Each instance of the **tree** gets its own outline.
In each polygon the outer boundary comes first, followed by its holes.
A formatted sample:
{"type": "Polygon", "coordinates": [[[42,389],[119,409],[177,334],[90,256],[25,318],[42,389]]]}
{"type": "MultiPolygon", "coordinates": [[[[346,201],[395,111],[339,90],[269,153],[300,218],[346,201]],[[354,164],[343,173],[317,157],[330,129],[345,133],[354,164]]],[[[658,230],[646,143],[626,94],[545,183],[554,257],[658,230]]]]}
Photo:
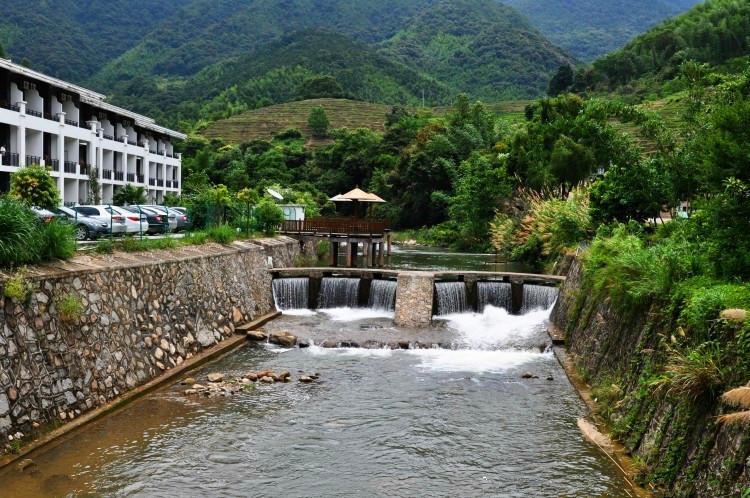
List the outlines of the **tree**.
{"type": "Polygon", "coordinates": [[[208,197],[212,206],[213,214],[212,218],[217,225],[221,224],[222,218],[223,218],[224,208],[229,205],[232,199],[230,194],[226,186],[222,184],[219,184],[208,192],[208,197]]]}
{"type": "Polygon", "coordinates": [[[335,77],[329,75],[313,76],[305,81],[298,87],[298,94],[301,99],[305,100],[309,99],[328,98],[341,98],[346,96],[345,92],[335,77]]]}
{"type": "Polygon", "coordinates": [[[554,176],[558,184],[562,185],[561,197],[564,197],[567,192],[574,187],[587,178],[591,172],[594,162],[593,152],[589,148],[577,143],[568,137],[563,135],[555,143],[553,147],[550,159],[550,171],[554,176]]]}
{"type": "Polygon", "coordinates": [[[547,94],[552,97],[555,97],[562,93],[567,92],[574,82],[574,75],[572,67],[567,64],[560,66],[557,72],[550,81],[548,87],[547,94]]]}
{"type": "Polygon", "coordinates": [[[175,194],[169,193],[165,195],[163,200],[162,205],[167,206],[180,206],[181,202],[181,197],[175,194]]]}
{"type": "Polygon", "coordinates": [[[32,165],[20,169],[11,175],[11,186],[10,195],[27,205],[45,209],[54,209],[59,205],[60,201],[59,191],[57,190],[54,179],[50,175],[46,168],[39,165],[32,165]]]}
{"type": "Polygon", "coordinates": [[[260,201],[255,211],[255,216],[262,231],[267,235],[273,235],[284,220],[284,214],[281,208],[269,199],[266,198],[260,201]]]}
{"type": "Polygon", "coordinates": [[[115,205],[133,205],[146,204],[147,202],[145,186],[135,186],[131,184],[127,184],[121,189],[115,192],[112,200],[115,205]]]}
{"type": "Polygon", "coordinates": [[[6,59],[10,58],[9,57],[2,43],[0,43],[0,58],[6,59]]]}
{"type": "Polygon", "coordinates": [[[90,204],[97,205],[101,204],[101,188],[98,175],[98,169],[94,168],[89,168],[88,176],[89,180],[88,189],[88,201],[90,204]]]}
{"type": "Polygon", "coordinates": [[[253,189],[245,188],[237,193],[237,201],[246,205],[246,228],[247,234],[249,237],[250,223],[250,212],[251,206],[255,205],[259,202],[260,198],[258,192],[253,189]]]}
{"type": "Polygon", "coordinates": [[[322,137],[326,135],[330,124],[329,120],[323,107],[314,107],[311,111],[308,121],[308,126],[314,135],[322,137]]]}

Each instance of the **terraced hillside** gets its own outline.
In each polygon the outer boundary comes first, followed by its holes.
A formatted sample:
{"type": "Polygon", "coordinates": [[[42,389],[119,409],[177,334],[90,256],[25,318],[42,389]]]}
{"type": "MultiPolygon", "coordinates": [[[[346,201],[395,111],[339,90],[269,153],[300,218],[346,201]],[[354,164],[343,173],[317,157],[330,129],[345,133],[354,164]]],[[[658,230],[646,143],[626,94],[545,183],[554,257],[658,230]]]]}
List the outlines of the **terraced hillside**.
{"type": "MultiPolygon", "coordinates": [[[[686,105],[681,94],[676,94],[669,97],[643,103],[638,106],[642,109],[656,113],[663,121],[666,128],[673,133],[675,137],[679,139],[680,132],[684,130],[685,124],[683,115],[686,109],[686,105]]],[[[612,124],[623,133],[629,135],[643,151],[645,155],[650,155],[656,150],[656,144],[645,138],[640,134],[638,126],[632,123],[613,120],[612,124]]]]}
{"type": "MultiPolygon", "coordinates": [[[[208,138],[221,138],[231,144],[235,144],[259,138],[271,138],[274,134],[290,128],[298,128],[307,136],[312,135],[306,124],[313,107],[321,106],[325,109],[331,124],[331,129],[342,128],[352,129],[362,128],[383,131],[386,116],[391,110],[392,106],[342,99],[314,99],[276,105],[249,111],[214,123],[200,134],[208,138]]],[[[489,109],[501,115],[510,122],[522,119],[526,100],[486,105],[489,109]]],[[[312,139],[307,144],[311,146],[319,146],[329,142],[328,140],[312,139]]],[[[441,116],[451,108],[443,107],[433,109],[434,115],[441,116]]]]}

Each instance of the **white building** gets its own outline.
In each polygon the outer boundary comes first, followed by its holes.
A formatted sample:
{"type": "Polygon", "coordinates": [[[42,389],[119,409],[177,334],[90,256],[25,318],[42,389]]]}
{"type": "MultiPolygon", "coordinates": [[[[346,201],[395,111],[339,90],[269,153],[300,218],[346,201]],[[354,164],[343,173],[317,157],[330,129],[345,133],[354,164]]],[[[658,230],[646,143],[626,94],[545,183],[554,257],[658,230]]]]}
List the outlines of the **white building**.
{"type": "Polygon", "coordinates": [[[117,190],[128,184],[146,187],[150,202],[161,202],[167,193],[179,194],[181,190],[181,158],[173,150],[172,138],[184,139],[185,135],[159,126],[151,119],[106,103],[105,96],[86,89],[39,73],[4,59],[0,59],[0,153],[0,192],[9,190],[10,174],[27,165],[40,164],[48,168],[55,179],[63,201],[67,205],[89,202],[90,174],[98,176],[102,203],[109,203],[117,190]]]}

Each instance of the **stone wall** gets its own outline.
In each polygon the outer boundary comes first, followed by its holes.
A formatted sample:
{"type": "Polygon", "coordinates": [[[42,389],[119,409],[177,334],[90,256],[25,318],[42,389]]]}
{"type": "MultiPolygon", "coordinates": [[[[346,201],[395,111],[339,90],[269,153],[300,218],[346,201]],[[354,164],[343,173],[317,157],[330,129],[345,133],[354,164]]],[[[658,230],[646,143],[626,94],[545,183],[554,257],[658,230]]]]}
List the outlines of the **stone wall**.
{"type": "Polygon", "coordinates": [[[601,396],[598,412],[628,451],[643,463],[643,472],[639,477],[642,483],[652,482],[661,488],[667,496],[740,496],[742,490],[750,488],[750,433],[744,425],[719,425],[715,419],[727,409],[714,395],[695,400],[669,396],[667,389],[658,389],[654,383],[668,358],[664,340],[675,333],[677,327],[658,302],[639,310],[633,310],[626,316],[615,311],[606,295],[597,296],[584,286],[582,266],[577,258],[573,262],[551,317],[552,322],[563,331],[570,356],[587,382],[594,388],[594,394],[601,396]]]}
{"type": "Polygon", "coordinates": [[[427,272],[405,272],[398,274],[397,281],[395,318],[395,325],[418,327],[428,326],[431,322],[432,316],[435,279],[434,274],[427,272]]]}
{"type": "Polygon", "coordinates": [[[5,298],[0,315],[0,448],[16,438],[33,436],[53,421],[68,421],[159,375],[233,334],[236,326],[270,312],[273,308],[269,267],[289,267],[302,253],[298,241],[282,237],[249,243],[235,243],[230,246],[208,245],[137,254],[120,254],[96,257],[80,256],[71,261],[29,269],[30,298],[24,301],[5,298]],[[58,311],[59,303],[69,295],[81,304],[81,315],[64,321],[58,311]]]}

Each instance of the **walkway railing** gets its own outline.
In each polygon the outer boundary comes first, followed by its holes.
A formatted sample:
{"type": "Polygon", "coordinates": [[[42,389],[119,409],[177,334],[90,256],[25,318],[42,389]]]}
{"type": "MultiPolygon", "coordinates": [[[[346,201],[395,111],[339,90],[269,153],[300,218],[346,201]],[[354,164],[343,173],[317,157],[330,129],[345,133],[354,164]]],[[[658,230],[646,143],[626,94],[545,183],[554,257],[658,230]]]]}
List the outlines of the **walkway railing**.
{"type": "Polygon", "coordinates": [[[391,229],[391,224],[390,220],[356,220],[353,218],[311,218],[303,221],[286,221],[282,224],[281,233],[311,234],[322,235],[350,235],[383,236],[386,231],[391,229]]]}

